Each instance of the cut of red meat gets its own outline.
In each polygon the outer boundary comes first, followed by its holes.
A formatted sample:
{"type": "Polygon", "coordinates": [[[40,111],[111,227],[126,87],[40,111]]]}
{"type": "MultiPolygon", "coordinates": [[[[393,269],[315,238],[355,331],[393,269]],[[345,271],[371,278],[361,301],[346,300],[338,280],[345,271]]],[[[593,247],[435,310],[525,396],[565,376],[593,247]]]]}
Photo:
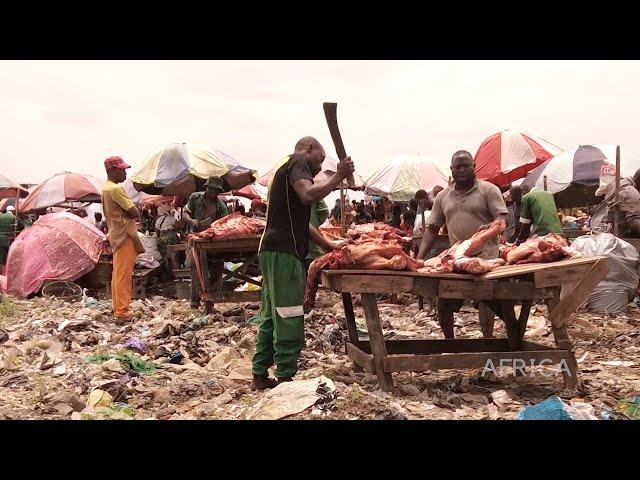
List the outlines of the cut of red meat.
{"type": "Polygon", "coordinates": [[[192,238],[235,237],[233,236],[253,235],[262,233],[266,225],[265,219],[247,217],[238,212],[232,214],[219,219],[213,222],[209,228],[199,233],[193,233],[188,236],[192,238]]]}

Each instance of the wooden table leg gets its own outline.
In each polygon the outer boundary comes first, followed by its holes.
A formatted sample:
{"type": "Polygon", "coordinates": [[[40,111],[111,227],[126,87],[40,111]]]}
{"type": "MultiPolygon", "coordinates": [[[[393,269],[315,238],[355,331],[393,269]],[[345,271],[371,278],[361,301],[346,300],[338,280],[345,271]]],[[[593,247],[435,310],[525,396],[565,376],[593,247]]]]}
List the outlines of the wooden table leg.
{"type": "MultiPolygon", "coordinates": [[[[567,362],[567,368],[561,368],[564,381],[565,387],[570,389],[578,387],[577,368],[577,362],[575,358],[573,350],[574,346],[568,334],[566,322],[559,326],[552,325],[552,331],[554,336],[554,340],[557,348],[569,351],[567,362]]],[[[553,297],[546,300],[549,317],[560,302],[560,289],[555,289],[553,297]]]]}
{"type": "MultiPolygon", "coordinates": [[[[342,292],[342,297],[346,324],[350,343],[360,348],[360,343],[358,335],[357,326],[355,321],[355,317],[352,300],[351,293],[347,292],[342,292]]],[[[359,373],[364,371],[359,365],[354,362],[355,371],[359,373]]],[[[348,354],[345,343],[345,350],[348,354]]]]}
{"type": "Polygon", "coordinates": [[[201,285],[200,294],[205,291],[205,297],[200,300],[204,301],[205,307],[205,313],[208,314],[212,313],[213,309],[213,302],[206,297],[208,293],[207,284],[210,282],[211,274],[209,270],[207,252],[201,249],[199,253],[200,270],[202,274],[203,281],[203,285],[201,285]]]}
{"type": "Polygon", "coordinates": [[[522,347],[520,331],[520,326],[514,310],[515,305],[515,301],[501,301],[502,307],[503,319],[505,323],[509,347],[511,351],[521,350],[522,347]]]}
{"type": "Polygon", "coordinates": [[[384,340],[376,299],[376,295],[372,293],[362,293],[361,296],[368,332],[376,372],[381,389],[394,393],[394,386],[391,373],[384,371],[384,359],[387,355],[387,352],[384,340]]]}
{"type": "Polygon", "coordinates": [[[527,324],[533,302],[529,300],[522,301],[522,303],[520,314],[518,320],[520,331],[520,338],[523,338],[526,331],[527,324]]]}
{"type": "Polygon", "coordinates": [[[418,305],[419,311],[425,310],[424,309],[424,297],[420,296],[418,296],[418,305]]]}

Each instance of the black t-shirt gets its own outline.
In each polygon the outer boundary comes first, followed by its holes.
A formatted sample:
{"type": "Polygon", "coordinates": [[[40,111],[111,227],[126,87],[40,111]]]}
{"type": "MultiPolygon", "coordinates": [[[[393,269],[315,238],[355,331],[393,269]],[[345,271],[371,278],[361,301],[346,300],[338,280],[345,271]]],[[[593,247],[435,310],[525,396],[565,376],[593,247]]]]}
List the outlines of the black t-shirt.
{"type": "Polygon", "coordinates": [[[273,178],[269,193],[267,217],[267,224],[261,242],[260,251],[266,251],[289,252],[303,259],[307,256],[309,240],[309,224],[311,207],[303,204],[293,187],[294,183],[301,179],[308,179],[313,181],[313,175],[306,161],[300,156],[292,155],[289,160],[277,170],[273,178]]]}

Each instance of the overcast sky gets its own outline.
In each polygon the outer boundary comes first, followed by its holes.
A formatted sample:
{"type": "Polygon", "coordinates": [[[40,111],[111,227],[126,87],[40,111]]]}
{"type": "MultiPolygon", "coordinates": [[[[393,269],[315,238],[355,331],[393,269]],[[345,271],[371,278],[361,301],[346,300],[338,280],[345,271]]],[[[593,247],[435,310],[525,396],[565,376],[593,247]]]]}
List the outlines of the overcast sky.
{"type": "Polygon", "coordinates": [[[103,159],[118,154],[135,168],[153,151],[171,142],[193,142],[212,146],[265,173],[305,135],[316,136],[331,156],[335,154],[322,109],[322,101],[338,101],[338,121],[345,145],[364,179],[398,153],[417,153],[447,162],[455,150],[466,149],[474,153],[484,138],[506,127],[535,134],[567,150],[580,144],[613,143],[640,153],[638,130],[640,123],[640,61],[0,61],[0,134],[4,145],[0,171],[19,182],[37,183],[64,170],[104,177],[103,159]]]}

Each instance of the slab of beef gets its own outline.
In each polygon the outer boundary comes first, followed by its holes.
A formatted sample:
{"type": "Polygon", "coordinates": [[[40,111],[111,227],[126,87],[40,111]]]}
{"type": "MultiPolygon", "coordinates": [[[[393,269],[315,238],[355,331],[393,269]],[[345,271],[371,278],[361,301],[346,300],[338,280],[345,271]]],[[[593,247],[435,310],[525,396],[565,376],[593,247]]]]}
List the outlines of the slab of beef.
{"type": "Polygon", "coordinates": [[[407,270],[415,271],[422,266],[422,262],[415,260],[405,253],[402,246],[394,242],[385,242],[359,239],[359,243],[352,243],[339,250],[335,250],[324,255],[313,261],[308,269],[304,306],[306,312],[313,308],[322,270],[339,269],[386,270],[407,270]]]}
{"type": "Polygon", "coordinates": [[[470,238],[461,242],[457,242],[438,256],[425,261],[424,267],[417,271],[427,273],[446,273],[453,272],[478,274],[485,273],[498,266],[505,263],[501,261],[489,260],[483,260],[471,256],[482,248],[486,241],[499,235],[505,230],[507,224],[502,220],[496,220],[490,224],[489,228],[477,232],[470,238]]]}
{"type": "Polygon", "coordinates": [[[500,256],[510,264],[541,263],[547,263],[556,261],[571,256],[569,251],[566,249],[567,245],[566,240],[560,235],[551,233],[541,237],[534,237],[527,240],[521,244],[508,249],[504,249],[500,256]]]}
{"type": "Polygon", "coordinates": [[[486,260],[476,257],[463,257],[453,261],[453,272],[460,273],[483,274],[488,272],[499,266],[505,265],[505,261],[501,258],[486,260]]]}
{"type": "Polygon", "coordinates": [[[257,234],[263,233],[266,224],[266,220],[259,218],[247,217],[238,212],[232,214],[219,219],[213,222],[210,227],[202,232],[189,234],[189,238],[201,238],[230,237],[257,234]]]}

